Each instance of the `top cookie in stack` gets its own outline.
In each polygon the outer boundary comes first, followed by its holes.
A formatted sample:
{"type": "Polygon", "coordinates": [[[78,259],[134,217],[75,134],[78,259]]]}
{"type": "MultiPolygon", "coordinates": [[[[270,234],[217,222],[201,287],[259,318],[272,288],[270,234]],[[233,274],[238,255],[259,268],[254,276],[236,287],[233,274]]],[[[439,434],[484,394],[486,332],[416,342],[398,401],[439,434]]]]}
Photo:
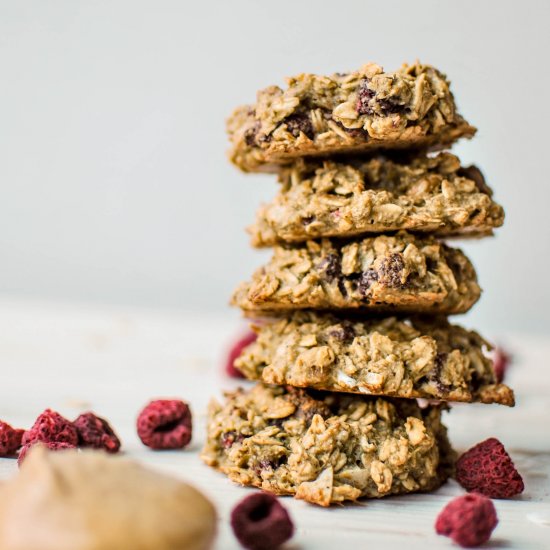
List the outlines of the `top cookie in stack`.
{"type": "Polygon", "coordinates": [[[305,156],[332,156],[336,154],[369,153],[379,150],[422,148],[443,149],[461,137],[472,137],[476,130],[459,115],[445,75],[429,65],[405,65],[396,72],[387,73],[378,65],[371,63],[354,72],[325,76],[302,74],[287,80],[287,90],[272,86],[258,92],[256,105],[239,107],[228,121],[228,132],[232,143],[231,160],[244,171],[278,171],[282,165],[305,156]]]}
{"type": "Polygon", "coordinates": [[[232,302],[257,321],[254,328],[258,338],[244,349],[235,364],[247,378],[264,382],[247,394],[241,390],[231,395],[225,405],[212,405],[204,459],[236,481],[326,505],[348,499],[433,489],[448,477],[452,454],[440,418],[441,406],[433,404],[422,410],[412,399],[514,404],[513,391],[496,380],[487,342],[475,333],[449,323],[446,315],[467,312],[481,294],[473,265],[461,251],[437,240],[449,236],[486,236],[503,223],[504,215],[477,167],[462,167],[457,156],[441,151],[461,137],[472,137],[476,131],[458,114],[446,77],[433,67],[416,63],[389,74],[373,63],[355,72],[325,76],[304,74],[288,79],[287,90],[273,86],[259,92],[256,105],[238,108],[228,122],[232,160],[242,171],[277,172],[281,189],[272,203],[262,206],[250,231],[254,247],[273,246],[273,258],[235,291],[232,302]]]}

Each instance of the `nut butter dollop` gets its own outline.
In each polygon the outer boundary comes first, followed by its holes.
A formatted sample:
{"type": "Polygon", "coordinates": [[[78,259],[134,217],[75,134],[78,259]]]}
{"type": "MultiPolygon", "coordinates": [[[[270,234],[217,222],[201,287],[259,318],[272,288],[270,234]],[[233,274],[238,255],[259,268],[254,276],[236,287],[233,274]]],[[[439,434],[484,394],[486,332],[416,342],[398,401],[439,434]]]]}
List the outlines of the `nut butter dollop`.
{"type": "Polygon", "coordinates": [[[0,485],[0,548],[8,550],[206,550],[212,547],[216,529],[216,513],[214,507],[199,491],[182,481],[153,471],[129,460],[110,456],[98,451],[63,451],[52,453],[38,445],[29,454],[20,471],[12,480],[0,485]]]}

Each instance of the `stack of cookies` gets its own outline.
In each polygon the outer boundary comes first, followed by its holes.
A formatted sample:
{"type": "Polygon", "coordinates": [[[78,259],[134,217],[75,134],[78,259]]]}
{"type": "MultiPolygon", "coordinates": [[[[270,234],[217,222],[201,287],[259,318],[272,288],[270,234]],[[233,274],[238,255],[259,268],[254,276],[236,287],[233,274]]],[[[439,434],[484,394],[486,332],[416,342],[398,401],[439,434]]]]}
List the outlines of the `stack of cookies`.
{"type": "Polygon", "coordinates": [[[273,247],[273,259],[236,290],[233,300],[253,321],[257,339],[245,348],[235,364],[247,378],[259,381],[252,389],[228,393],[225,404],[212,403],[209,413],[208,438],[202,458],[237,482],[326,506],[341,501],[436,489],[452,473],[454,456],[440,417],[448,401],[514,404],[513,391],[496,380],[487,342],[477,334],[448,322],[447,315],[467,312],[481,296],[475,270],[461,250],[441,242],[442,237],[486,236],[503,223],[504,211],[495,201],[478,168],[462,167],[457,157],[443,150],[459,138],[473,136],[475,129],[458,114],[446,77],[435,68],[417,63],[389,73],[372,63],[355,72],[324,76],[304,74],[289,79],[286,90],[273,86],[259,92],[256,105],[238,108],[228,122],[232,161],[245,172],[276,172],[281,187],[273,203],[262,206],[250,231],[254,247],[273,247]]]}

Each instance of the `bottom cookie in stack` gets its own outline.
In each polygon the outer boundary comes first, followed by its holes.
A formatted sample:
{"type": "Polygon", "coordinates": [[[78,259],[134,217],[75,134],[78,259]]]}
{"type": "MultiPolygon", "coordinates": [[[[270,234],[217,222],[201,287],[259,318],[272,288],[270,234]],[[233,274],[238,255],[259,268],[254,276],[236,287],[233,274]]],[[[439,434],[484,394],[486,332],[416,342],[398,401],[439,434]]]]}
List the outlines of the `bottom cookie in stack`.
{"type": "Polygon", "coordinates": [[[323,506],[364,497],[373,497],[433,490],[440,486],[451,474],[454,455],[446,436],[446,429],[440,421],[444,405],[430,405],[422,409],[415,400],[397,399],[300,389],[289,386],[270,386],[259,383],[250,390],[239,389],[226,395],[226,404],[210,403],[207,442],[201,457],[207,464],[218,469],[240,484],[257,487],[276,494],[289,495],[323,506]]]}

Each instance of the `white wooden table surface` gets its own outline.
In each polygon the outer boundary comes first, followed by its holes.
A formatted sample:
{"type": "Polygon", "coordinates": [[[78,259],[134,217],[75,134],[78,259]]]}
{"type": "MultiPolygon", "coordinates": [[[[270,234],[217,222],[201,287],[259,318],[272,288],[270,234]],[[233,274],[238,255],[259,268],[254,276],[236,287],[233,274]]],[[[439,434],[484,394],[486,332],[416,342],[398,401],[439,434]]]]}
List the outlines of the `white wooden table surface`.
{"type": "MultiPolygon", "coordinates": [[[[204,438],[205,411],[208,400],[236,384],[223,375],[220,365],[224,350],[240,327],[235,315],[185,315],[180,313],[26,302],[0,298],[0,418],[20,427],[28,427],[44,408],[51,407],[72,419],[84,410],[91,409],[110,420],[121,437],[126,455],[160,470],[174,474],[191,482],[204,491],[217,506],[220,516],[217,548],[227,550],[239,547],[228,526],[228,515],[232,506],[251,490],[235,486],[223,476],[205,466],[197,457],[204,438]],[[190,401],[195,418],[193,443],[187,450],[175,452],[152,452],[141,445],[134,430],[135,416],[150,398],[176,396],[190,401]]],[[[498,406],[456,405],[446,419],[452,442],[461,451],[489,436],[499,437],[508,449],[525,480],[526,490],[519,499],[495,501],[500,521],[489,547],[512,549],[550,548],[550,342],[529,336],[507,335],[505,342],[516,358],[507,380],[516,390],[517,406],[513,409],[498,406]]],[[[377,548],[453,548],[451,541],[434,533],[433,525],[437,514],[450,499],[463,492],[452,480],[436,493],[367,501],[357,505],[323,509],[289,498],[284,499],[295,521],[297,534],[287,549],[377,548]]],[[[16,473],[15,460],[0,458],[0,480],[16,473]]]]}

